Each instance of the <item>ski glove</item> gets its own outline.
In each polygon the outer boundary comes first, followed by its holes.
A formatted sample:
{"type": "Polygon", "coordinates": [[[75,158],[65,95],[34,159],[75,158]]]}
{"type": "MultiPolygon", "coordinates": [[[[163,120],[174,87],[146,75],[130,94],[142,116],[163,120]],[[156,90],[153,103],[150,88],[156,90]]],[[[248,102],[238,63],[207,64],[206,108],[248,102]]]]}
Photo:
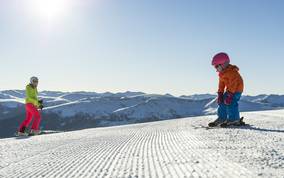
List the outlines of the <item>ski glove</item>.
{"type": "Polygon", "coordinates": [[[227,96],[224,102],[225,105],[231,105],[233,100],[234,94],[230,92],[227,92],[227,96]]]}
{"type": "Polygon", "coordinates": [[[38,103],[42,105],[43,104],[43,100],[38,100],[38,103]]]}
{"type": "Polygon", "coordinates": [[[43,104],[43,100],[39,100],[38,103],[39,101],[39,109],[41,109],[41,111],[44,107],[43,104]]]}
{"type": "Polygon", "coordinates": [[[219,104],[223,103],[224,98],[223,97],[223,92],[218,92],[217,104],[218,103],[219,104]]]}

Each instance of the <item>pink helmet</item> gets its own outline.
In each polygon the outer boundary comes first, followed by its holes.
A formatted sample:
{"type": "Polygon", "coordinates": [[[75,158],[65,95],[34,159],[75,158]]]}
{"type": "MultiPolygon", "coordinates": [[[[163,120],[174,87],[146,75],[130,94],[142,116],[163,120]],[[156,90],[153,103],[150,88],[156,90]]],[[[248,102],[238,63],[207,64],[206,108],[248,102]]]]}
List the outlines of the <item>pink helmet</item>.
{"type": "Polygon", "coordinates": [[[217,66],[215,65],[220,65],[229,64],[230,63],[230,59],[228,55],[226,53],[222,52],[217,54],[213,57],[212,64],[212,65],[217,66]]]}

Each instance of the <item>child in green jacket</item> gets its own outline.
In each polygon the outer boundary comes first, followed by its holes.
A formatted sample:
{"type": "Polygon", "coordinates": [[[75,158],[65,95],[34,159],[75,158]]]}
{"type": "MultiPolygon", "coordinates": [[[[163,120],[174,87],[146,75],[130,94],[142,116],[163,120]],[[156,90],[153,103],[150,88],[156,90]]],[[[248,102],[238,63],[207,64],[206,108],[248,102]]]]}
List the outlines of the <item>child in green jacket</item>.
{"type": "Polygon", "coordinates": [[[26,87],[26,101],[25,99],[26,106],[25,104],[26,110],[26,118],[22,123],[18,131],[18,135],[21,136],[25,136],[30,134],[35,135],[41,134],[40,133],[39,127],[40,123],[41,117],[40,113],[38,109],[43,109],[42,100],[39,100],[38,97],[38,93],[37,89],[38,83],[39,81],[37,77],[31,77],[30,82],[26,87]],[[30,133],[27,133],[27,129],[33,117],[34,117],[34,120],[31,129],[30,133]]]}

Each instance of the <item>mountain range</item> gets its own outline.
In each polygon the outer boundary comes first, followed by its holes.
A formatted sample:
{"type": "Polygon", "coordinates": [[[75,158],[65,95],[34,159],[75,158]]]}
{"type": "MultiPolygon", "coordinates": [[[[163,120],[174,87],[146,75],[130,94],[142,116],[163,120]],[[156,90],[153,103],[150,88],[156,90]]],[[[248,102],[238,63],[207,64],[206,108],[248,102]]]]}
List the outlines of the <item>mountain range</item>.
{"type": "MultiPolygon", "coordinates": [[[[39,93],[39,98],[43,99],[45,107],[42,113],[42,125],[43,129],[61,130],[74,130],[93,127],[109,126],[169,119],[216,114],[217,105],[215,101],[217,96],[213,94],[197,94],[189,96],[182,95],[178,97],[168,94],[163,95],[153,94],[148,94],[141,92],[132,92],[112,93],[108,92],[104,93],[88,92],[71,92],[49,91],[43,91],[39,93]]],[[[6,90],[0,92],[0,137],[10,136],[17,128],[19,124],[25,117],[24,101],[25,97],[25,90],[6,90]]],[[[255,111],[270,110],[284,108],[284,95],[260,95],[256,96],[242,96],[240,103],[240,111],[255,111]]]]}

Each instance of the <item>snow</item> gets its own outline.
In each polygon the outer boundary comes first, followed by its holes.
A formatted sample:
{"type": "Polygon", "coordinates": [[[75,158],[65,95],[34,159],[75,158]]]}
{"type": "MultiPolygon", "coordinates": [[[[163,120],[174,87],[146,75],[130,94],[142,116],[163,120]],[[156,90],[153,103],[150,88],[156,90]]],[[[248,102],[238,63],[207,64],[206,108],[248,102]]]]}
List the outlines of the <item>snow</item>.
{"type": "Polygon", "coordinates": [[[183,95],[180,97],[185,98],[186,98],[194,100],[201,100],[215,98],[216,96],[217,95],[207,94],[196,94],[189,96],[185,96],[183,95]]]}
{"type": "MultiPolygon", "coordinates": [[[[216,113],[217,105],[213,98],[209,99],[197,100],[190,99],[182,97],[175,97],[167,95],[144,94],[125,97],[120,97],[123,94],[119,94],[118,98],[114,93],[115,97],[91,97],[75,96],[70,100],[61,96],[60,99],[55,99],[47,102],[49,106],[45,109],[48,112],[55,112],[59,114],[63,117],[71,117],[81,113],[97,117],[104,116],[109,116],[111,115],[122,118],[120,117],[142,120],[146,118],[151,118],[168,119],[172,118],[214,114],[216,113]]],[[[274,109],[274,107],[266,103],[252,102],[246,100],[242,100],[239,108],[243,111],[248,111],[263,110],[274,109]]]]}
{"type": "Polygon", "coordinates": [[[25,100],[18,98],[16,99],[0,99],[0,105],[5,105],[5,107],[12,108],[16,108],[24,104],[25,102],[25,100]]]}
{"type": "MultiPolygon", "coordinates": [[[[98,119],[102,118],[111,120],[111,118],[118,118],[121,120],[135,120],[139,122],[146,120],[159,120],[176,118],[214,114],[216,113],[217,105],[215,101],[216,95],[206,94],[198,94],[190,96],[186,96],[176,97],[169,94],[164,95],[152,94],[147,94],[140,92],[132,92],[128,91],[123,93],[112,93],[108,92],[104,93],[88,92],[70,92],[48,91],[39,92],[39,97],[43,99],[45,107],[44,112],[49,113],[55,113],[62,118],[68,118],[77,117],[78,115],[85,116],[89,116],[89,118],[98,119]]],[[[284,108],[284,96],[280,95],[259,95],[257,96],[243,96],[240,102],[240,111],[259,111],[284,108]]],[[[0,107],[7,110],[22,106],[24,102],[25,91],[17,90],[8,90],[0,92],[0,107]]]]}
{"type": "Polygon", "coordinates": [[[267,111],[242,113],[246,120],[251,126],[239,128],[220,128],[207,130],[202,127],[215,118],[215,116],[206,116],[162,121],[104,128],[100,128],[31,137],[22,139],[12,138],[0,140],[0,177],[115,177],[217,177],[232,178],[251,177],[284,178],[284,110],[278,111],[267,111]]]}
{"type": "Polygon", "coordinates": [[[20,90],[7,90],[5,91],[0,91],[0,105],[9,108],[16,108],[23,104],[25,102],[24,98],[25,94],[25,92],[20,90]]]}
{"type": "MultiPolygon", "coordinates": [[[[122,115],[132,118],[143,119],[139,116],[150,118],[156,117],[160,118],[163,116],[166,118],[174,118],[173,112],[180,117],[194,116],[208,114],[212,114],[216,113],[217,104],[213,101],[216,95],[206,94],[199,94],[188,96],[175,97],[169,94],[163,95],[151,94],[147,94],[140,92],[132,92],[128,91],[124,93],[116,93],[76,92],[42,91],[38,96],[44,100],[47,112],[54,112],[58,113],[63,117],[71,117],[81,113],[88,114],[92,116],[97,116],[114,115],[119,114],[118,117],[122,115]],[[146,113],[143,111],[149,111],[150,107],[151,112],[146,113]]],[[[240,105],[241,111],[251,111],[275,109],[284,108],[284,96],[274,95],[260,95],[258,96],[243,96],[240,105]]],[[[21,106],[24,103],[25,91],[21,90],[8,90],[0,92],[0,104],[9,108],[16,108],[18,102],[21,106]]]]}

